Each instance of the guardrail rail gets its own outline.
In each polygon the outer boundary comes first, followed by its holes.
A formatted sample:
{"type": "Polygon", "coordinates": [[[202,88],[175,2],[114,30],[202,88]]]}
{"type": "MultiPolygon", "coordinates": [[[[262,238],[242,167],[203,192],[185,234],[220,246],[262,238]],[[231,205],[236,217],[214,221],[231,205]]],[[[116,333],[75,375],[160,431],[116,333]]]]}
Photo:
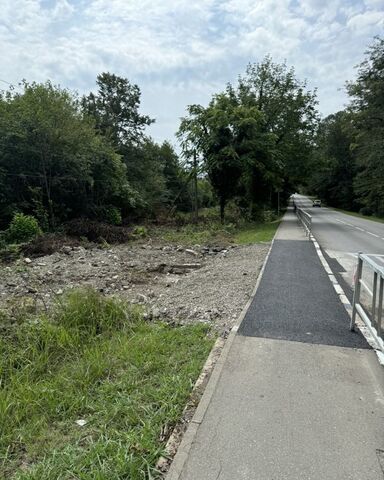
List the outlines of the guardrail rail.
{"type": "Polygon", "coordinates": [[[294,210],[297,216],[304,228],[305,232],[307,236],[310,236],[312,227],[312,216],[303,209],[293,200],[293,202],[294,210]]]}
{"type": "Polygon", "coordinates": [[[384,280],[384,267],[378,264],[373,258],[384,258],[384,255],[368,255],[360,252],[358,255],[358,259],[355,277],[355,285],[353,298],[351,323],[350,327],[352,331],[355,329],[356,319],[356,314],[360,317],[367,327],[374,338],[380,349],[384,352],[384,346],[382,326],[383,306],[384,280]],[[363,266],[368,267],[373,276],[372,281],[372,287],[368,285],[367,280],[363,280],[363,266]],[[364,308],[362,301],[362,289],[366,292],[371,300],[370,305],[364,308]]]}

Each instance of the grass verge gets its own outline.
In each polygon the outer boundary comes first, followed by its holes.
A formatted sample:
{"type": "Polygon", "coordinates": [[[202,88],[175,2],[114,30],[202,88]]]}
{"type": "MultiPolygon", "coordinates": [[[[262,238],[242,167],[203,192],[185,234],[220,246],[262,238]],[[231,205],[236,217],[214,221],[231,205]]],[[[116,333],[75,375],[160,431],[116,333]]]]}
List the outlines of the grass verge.
{"type": "Polygon", "coordinates": [[[239,225],[231,224],[222,225],[218,222],[185,225],[180,227],[171,227],[173,228],[159,227],[151,231],[150,234],[153,238],[158,238],[167,243],[174,243],[184,245],[192,245],[197,244],[201,245],[214,244],[246,244],[264,242],[269,242],[271,241],[280,222],[280,219],[269,222],[244,222],[239,225]]]}
{"type": "Polygon", "coordinates": [[[234,236],[235,243],[240,244],[245,244],[265,242],[270,242],[273,238],[278,227],[280,223],[280,220],[276,220],[272,222],[264,223],[249,224],[240,229],[234,236]]]}
{"type": "Polygon", "coordinates": [[[158,478],[155,465],[164,448],[167,436],[179,419],[204,362],[214,342],[207,327],[203,325],[172,327],[162,323],[145,323],[140,312],[118,300],[104,297],[93,291],[73,291],[50,312],[44,315],[32,315],[24,312],[17,318],[0,317],[0,478],[24,480],[96,480],[145,479],[158,478]]]}

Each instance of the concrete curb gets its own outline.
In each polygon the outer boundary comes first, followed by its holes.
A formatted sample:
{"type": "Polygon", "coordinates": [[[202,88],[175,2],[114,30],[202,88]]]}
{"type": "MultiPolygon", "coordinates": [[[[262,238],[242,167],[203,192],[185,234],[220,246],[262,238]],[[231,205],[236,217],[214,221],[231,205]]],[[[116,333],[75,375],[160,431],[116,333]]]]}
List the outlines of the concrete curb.
{"type": "Polygon", "coordinates": [[[272,250],[276,235],[280,227],[280,225],[276,231],[271,243],[269,250],[265,258],[256,282],[255,287],[248,301],[239,316],[226,341],[221,354],[214,367],[201,399],[194,415],[185,433],[175,456],[165,477],[166,480],[179,480],[181,474],[199,427],[203,420],[214,393],[218,382],[221,376],[223,369],[225,363],[239,327],[245,316],[254,298],[262,278],[264,271],[272,250]]]}

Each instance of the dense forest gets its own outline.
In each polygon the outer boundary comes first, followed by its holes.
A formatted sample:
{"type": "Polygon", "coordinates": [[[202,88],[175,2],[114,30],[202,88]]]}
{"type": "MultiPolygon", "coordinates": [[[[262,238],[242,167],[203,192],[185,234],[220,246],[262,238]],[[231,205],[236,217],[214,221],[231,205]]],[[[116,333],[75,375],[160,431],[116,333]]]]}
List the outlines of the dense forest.
{"type": "Polygon", "coordinates": [[[307,192],[316,194],[331,206],[362,213],[366,215],[384,216],[384,52],[384,39],[376,37],[367,52],[365,60],[359,65],[356,81],[347,83],[346,88],[351,101],[346,109],[329,116],[319,123],[314,141],[314,147],[310,162],[313,166],[309,169],[312,172],[307,181],[307,192]]]}
{"type": "Polygon", "coordinates": [[[128,225],[140,221],[163,221],[180,212],[195,212],[202,207],[216,207],[224,222],[226,205],[231,204],[247,219],[262,219],[264,211],[273,211],[297,189],[318,196],[330,205],[367,214],[384,215],[384,144],[384,39],[375,38],[358,70],[356,80],[345,85],[351,102],[344,110],[321,120],[317,108],[316,92],[309,89],[286,64],[277,64],[269,57],[256,64],[250,64],[235,86],[229,83],[223,91],[214,95],[207,106],[189,105],[177,133],[180,152],[168,142],[157,145],[145,130],[155,120],[140,112],[141,93],[139,87],[128,80],[110,73],[102,73],[97,78],[97,90],[81,97],[48,81],[43,84],[23,82],[19,88],[1,92],[0,100],[0,230],[14,229],[15,239],[28,235],[28,231],[56,231],[69,222],[80,218],[115,225],[128,225]]]}

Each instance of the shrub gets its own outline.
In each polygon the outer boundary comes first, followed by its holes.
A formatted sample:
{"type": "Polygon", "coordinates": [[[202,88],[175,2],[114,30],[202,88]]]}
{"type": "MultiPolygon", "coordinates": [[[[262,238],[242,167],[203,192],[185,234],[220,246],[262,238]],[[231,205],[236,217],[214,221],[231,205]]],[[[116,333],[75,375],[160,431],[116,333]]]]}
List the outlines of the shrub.
{"type": "Polygon", "coordinates": [[[148,235],[148,231],[146,227],[142,226],[138,226],[134,228],[133,233],[135,236],[143,238],[147,236],[148,235]]]}
{"type": "Polygon", "coordinates": [[[7,231],[7,235],[8,241],[15,243],[20,243],[28,241],[36,237],[42,233],[42,232],[37,221],[34,217],[29,215],[25,215],[21,213],[16,213],[13,218],[7,231]]]}
{"type": "Polygon", "coordinates": [[[90,241],[101,243],[107,242],[111,244],[116,243],[122,243],[127,242],[130,238],[130,234],[126,228],[90,220],[86,218],[81,218],[72,220],[64,225],[65,232],[69,235],[79,238],[85,238],[90,241]]]}
{"type": "Polygon", "coordinates": [[[369,207],[366,206],[361,208],[359,213],[363,215],[370,216],[373,214],[372,209],[369,207]]]}
{"type": "Polygon", "coordinates": [[[80,241],[76,239],[68,237],[64,235],[55,233],[46,233],[48,234],[41,235],[33,239],[25,245],[23,245],[21,249],[24,255],[30,257],[36,257],[41,256],[50,255],[60,250],[64,246],[68,246],[68,245],[73,247],[82,245],[80,241]]]}
{"type": "Polygon", "coordinates": [[[104,220],[112,225],[121,225],[122,220],[121,216],[121,212],[118,208],[114,207],[110,206],[112,207],[106,207],[104,211],[104,216],[103,220],[104,220]]]}

